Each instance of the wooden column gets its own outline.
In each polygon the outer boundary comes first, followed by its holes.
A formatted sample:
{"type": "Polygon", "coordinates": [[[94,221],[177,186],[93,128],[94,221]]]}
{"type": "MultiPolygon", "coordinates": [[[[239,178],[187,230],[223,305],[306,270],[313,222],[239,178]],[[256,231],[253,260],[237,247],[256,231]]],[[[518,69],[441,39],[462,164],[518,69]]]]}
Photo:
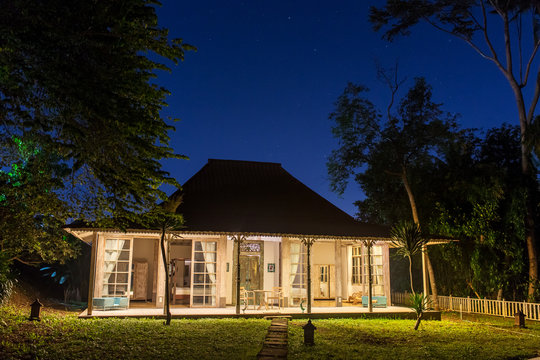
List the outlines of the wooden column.
{"type": "Polygon", "coordinates": [[[168,276],[167,272],[164,267],[163,258],[161,254],[161,249],[159,244],[161,239],[157,238],[158,246],[158,254],[157,261],[155,265],[155,271],[157,271],[156,284],[157,282],[156,291],[156,308],[164,308],[166,291],[165,286],[165,277],[168,276]]]}
{"type": "Polygon", "coordinates": [[[335,240],[335,293],[336,307],[342,307],[342,294],[343,296],[342,287],[342,274],[341,251],[341,239],[337,239],[339,240],[335,240]]]}
{"type": "Polygon", "coordinates": [[[371,253],[373,242],[369,240],[365,242],[367,253],[367,257],[368,279],[368,312],[373,312],[372,295],[372,271],[371,266],[372,268],[371,259],[371,253]]]}
{"type": "Polygon", "coordinates": [[[307,254],[307,314],[311,314],[312,299],[311,276],[311,248],[315,242],[315,238],[301,238],[301,242],[306,246],[307,254]]]}
{"type": "Polygon", "coordinates": [[[217,254],[217,268],[220,271],[216,271],[217,275],[217,297],[218,302],[217,303],[218,307],[225,308],[226,306],[226,272],[227,240],[227,236],[220,236],[218,241],[217,254]]]}
{"type": "Polygon", "coordinates": [[[422,248],[422,270],[423,288],[423,292],[425,297],[429,296],[429,290],[428,277],[427,266],[426,253],[427,249],[425,244],[422,248]]]}
{"type": "Polygon", "coordinates": [[[91,260],[90,264],[89,285],[88,298],[87,315],[92,315],[93,307],[93,302],[95,286],[95,282],[96,268],[95,270],[98,244],[98,236],[96,231],[94,234],[91,245],[91,260]]]}
{"type": "Polygon", "coordinates": [[[290,262],[290,243],[289,238],[282,237],[281,250],[281,263],[280,261],[281,269],[280,273],[281,281],[281,285],[283,290],[283,294],[285,307],[290,307],[290,290],[291,286],[290,281],[290,271],[291,267],[290,262]]]}
{"type": "Polygon", "coordinates": [[[238,234],[231,237],[236,247],[236,257],[235,255],[236,264],[235,269],[236,267],[235,295],[236,315],[240,315],[240,281],[241,283],[240,274],[240,255],[241,251],[240,246],[246,239],[245,235],[238,234]]]}

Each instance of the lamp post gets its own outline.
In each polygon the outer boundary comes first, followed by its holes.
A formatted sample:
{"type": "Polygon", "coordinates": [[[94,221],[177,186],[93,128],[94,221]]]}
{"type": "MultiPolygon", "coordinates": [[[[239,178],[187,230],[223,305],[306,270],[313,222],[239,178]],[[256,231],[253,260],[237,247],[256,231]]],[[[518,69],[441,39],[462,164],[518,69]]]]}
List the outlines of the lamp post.
{"type": "Polygon", "coordinates": [[[312,324],[311,319],[308,319],[308,323],[307,324],[303,326],[304,332],[304,344],[307,345],[314,345],[314,332],[317,328],[312,324]]]}
{"type": "Polygon", "coordinates": [[[31,307],[31,312],[29,320],[33,321],[35,320],[40,321],[40,309],[43,305],[40,303],[38,299],[37,299],[30,305],[31,307]]]}

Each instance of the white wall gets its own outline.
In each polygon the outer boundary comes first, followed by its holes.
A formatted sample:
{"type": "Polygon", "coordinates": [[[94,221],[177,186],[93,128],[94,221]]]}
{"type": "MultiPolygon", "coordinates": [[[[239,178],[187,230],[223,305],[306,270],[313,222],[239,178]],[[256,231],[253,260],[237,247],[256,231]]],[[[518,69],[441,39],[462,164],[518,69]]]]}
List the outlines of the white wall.
{"type": "Polygon", "coordinates": [[[279,242],[275,241],[265,241],[264,244],[264,285],[263,290],[273,290],[273,287],[279,286],[279,242]],[[268,272],[268,264],[272,263],[275,265],[274,272],[268,272]]]}
{"type": "Polygon", "coordinates": [[[312,253],[312,265],[330,265],[335,264],[335,246],[334,242],[317,242],[313,243],[311,255],[312,253]]]}
{"type": "Polygon", "coordinates": [[[233,257],[234,241],[227,237],[226,246],[227,246],[226,251],[226,261],[229,265],[229,271],[225,273],[224,279],[226,283],[226,304],[232,304],[233,302],[232,295],[233,297],[233,291],[234,283],[235,279],[233,279],[233,268],[234,264],[233,261],[233,257]]]}

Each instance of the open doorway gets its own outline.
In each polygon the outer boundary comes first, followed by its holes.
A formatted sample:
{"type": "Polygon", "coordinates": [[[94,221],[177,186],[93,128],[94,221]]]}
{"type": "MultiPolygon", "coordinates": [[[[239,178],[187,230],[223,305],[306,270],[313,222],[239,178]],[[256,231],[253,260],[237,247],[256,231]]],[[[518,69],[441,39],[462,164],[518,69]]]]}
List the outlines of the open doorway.
{"type": "Polygon", "coordinates": [[[145,306],[151,306],[155,304],[156,298],[157,264],[158,247],[156,239],[146,239],[142,238],[133,240],[133,251],[131,271],[130,302],[130,307],[145,306]]]}
{"type": "Polygon", "coordinates": [[[333,299],[334,297],[335,276],[334,271],[334,265],[324,264],[326,265],[315,265],[316,272],[316,276],[314,280],[314,299],[333,299]]]}
{"type": "Polygon", "coordinates": [[[192,248],[192,242],[189,240],[178,240],[170,243],[170,256],[171,276],[170,283],[171,301],[172,305],[189,306],[190,304],[191,288],[191,282],[192,264],[191,260],[192,248]]]}

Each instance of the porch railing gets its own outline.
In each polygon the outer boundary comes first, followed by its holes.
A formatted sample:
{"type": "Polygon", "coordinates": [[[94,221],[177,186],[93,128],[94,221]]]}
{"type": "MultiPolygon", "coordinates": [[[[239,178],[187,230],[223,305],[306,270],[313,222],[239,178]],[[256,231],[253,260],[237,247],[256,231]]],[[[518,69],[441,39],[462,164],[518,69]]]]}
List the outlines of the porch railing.
{"type": "MultiPolygon", "coordinates": [[[[456,297],[450,296],[438,296],[438,300],[440,309],[450,311],[460,311],[464,312],[506,317],[513,317],[515,313],[521,310],[524,314],[526,319],[540,321],[540,303],[519,302],[515,301],[498,300],[456,297]]],[[[402,293],[392,292],[392,304],[410,305],[410,293],[402,293]]]]}

